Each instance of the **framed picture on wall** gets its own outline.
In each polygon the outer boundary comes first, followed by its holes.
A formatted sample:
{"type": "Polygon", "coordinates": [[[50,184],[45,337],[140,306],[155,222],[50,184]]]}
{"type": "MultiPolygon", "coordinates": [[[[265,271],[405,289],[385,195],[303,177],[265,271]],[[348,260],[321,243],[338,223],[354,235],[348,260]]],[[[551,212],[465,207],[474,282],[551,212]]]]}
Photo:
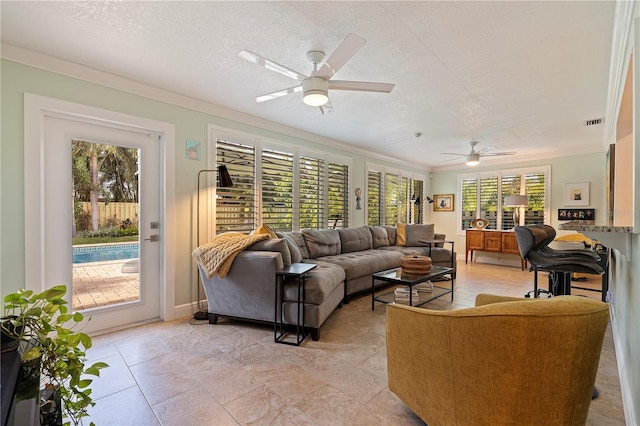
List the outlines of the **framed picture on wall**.
{"type": "Polygon", "coordinates": [[[454,194],[435,194],[433,197],[434,202],[433,205],[433,211],[454,211],[454,194]]]}
{"type": "Polygon", "coordinates": [[[589,181],[584,183],[569,183],[565,184],[565,205],[570,206],[589,206],[589,181]]]}

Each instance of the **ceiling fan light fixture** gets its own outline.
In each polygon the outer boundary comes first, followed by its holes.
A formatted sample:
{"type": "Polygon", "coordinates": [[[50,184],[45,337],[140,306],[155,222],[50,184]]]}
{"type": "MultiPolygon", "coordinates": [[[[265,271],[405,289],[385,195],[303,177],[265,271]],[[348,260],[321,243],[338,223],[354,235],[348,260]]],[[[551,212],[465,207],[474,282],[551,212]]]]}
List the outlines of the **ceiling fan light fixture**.
{"type": "Polygon", "coordinates": [[[308,105],[313,106],[322,106],[328,102],[328,81],[318,77],[311,77],[306,79],[302,82],[303,90],[303,102],[308,105]]]}
{"type": "Polygon", "coordinates": [[[472,154],[471,154],[466,157],[466,165],[471,166],[477,166],[480,162],[480,155],[476,153],[472,154]]]}

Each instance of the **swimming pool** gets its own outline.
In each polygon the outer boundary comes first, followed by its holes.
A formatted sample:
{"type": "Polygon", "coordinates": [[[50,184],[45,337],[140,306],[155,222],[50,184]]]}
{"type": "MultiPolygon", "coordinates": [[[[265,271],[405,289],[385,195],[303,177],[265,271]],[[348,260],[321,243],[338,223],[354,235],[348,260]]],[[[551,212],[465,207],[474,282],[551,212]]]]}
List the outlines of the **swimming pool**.
{"type": "Polygon", "coordinates": [[[77,246],[73,247],[72,263],[80,263],[97,262],[104,261],[125,259],[138,258],[139,256],[139,243],[131,243],[129,244],[106,244],[82,246],[77,246]]]}

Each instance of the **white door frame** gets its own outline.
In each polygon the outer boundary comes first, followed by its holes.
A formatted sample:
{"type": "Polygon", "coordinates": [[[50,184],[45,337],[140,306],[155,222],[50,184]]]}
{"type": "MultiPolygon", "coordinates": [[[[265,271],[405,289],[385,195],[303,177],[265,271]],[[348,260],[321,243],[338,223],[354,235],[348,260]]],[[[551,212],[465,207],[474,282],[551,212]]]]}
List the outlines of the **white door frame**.
{"type": "Polygon", "coordinates": [[[88,123],[93,123],[115,128],[143,131],[160,135],[161,153],[161,222],[165,227],[160,240],[161,250],[160,317],[166,321],[174,318],[175,312],[175,128],[173,124],[138,117],[37,95],[24,93],[24,138],[25,240],[25,288],[37,292],[43,291],[46,287],[44,272],[45,259],[44,220],[45,214],[43,165],[46,160],[43,155],[45,142],[44,127],[45,117],[52,116],[88,123]]]}

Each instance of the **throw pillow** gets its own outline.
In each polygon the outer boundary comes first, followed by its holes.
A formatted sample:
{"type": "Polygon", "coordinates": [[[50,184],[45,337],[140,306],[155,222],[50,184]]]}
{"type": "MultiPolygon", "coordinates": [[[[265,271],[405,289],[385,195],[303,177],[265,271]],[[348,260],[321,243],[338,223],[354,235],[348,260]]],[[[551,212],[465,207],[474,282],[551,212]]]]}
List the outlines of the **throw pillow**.
{"type": "Polygon", "coordinates": [[[303,257],[299,247],[298,246],[291,236],[283,232],[277,232],[276,235],[286,241],[288,247],[291,255],[291,263],[299,263],[302,261],[303,257]]]}
{"type": "Polygon", "coordinates": [[[402,223],[397,223],[397,230],[396,245],[399,246],[405,246],[406,244],[407,239],[406,228],[406,224],[402,223]]]}
{"type": "Polygon", "coordinates": [[[253,231],[253,235],[255,235],[264,234],[269,235],[270,238],[278,238],[274,231],[269,228],[266,224],[264,224],[260,226],[260,227],[253,231]]]}
{"type": "Polygon", "coordinates": [[[283,266],[286,267],[290,266],[292,262],[292,259],[289,248],[285,240],[277,237],[274,239],[270,238],[256,243],[250,246],[247,250],[262,251],[272,251],[280,253],[283,261],[283,266]]]}
{"type": "Polygon", "coordinates": [[[386,227],[381,226],[376,226],[374,227],[370,227],[370,232],[371,230],[373,248],[376,249],[380,247],[384,247],[389,246],[389,238],[386,227]]]}
{"type": "Polygon", "coordinates": [[[405,245],[414,247],[417,246],[428,246],[429,244],[420,242],[421,240],[428,241],[434,240],[434,224],[413,224],[411,225],[406,225],[406,236],[405,245]]]}

